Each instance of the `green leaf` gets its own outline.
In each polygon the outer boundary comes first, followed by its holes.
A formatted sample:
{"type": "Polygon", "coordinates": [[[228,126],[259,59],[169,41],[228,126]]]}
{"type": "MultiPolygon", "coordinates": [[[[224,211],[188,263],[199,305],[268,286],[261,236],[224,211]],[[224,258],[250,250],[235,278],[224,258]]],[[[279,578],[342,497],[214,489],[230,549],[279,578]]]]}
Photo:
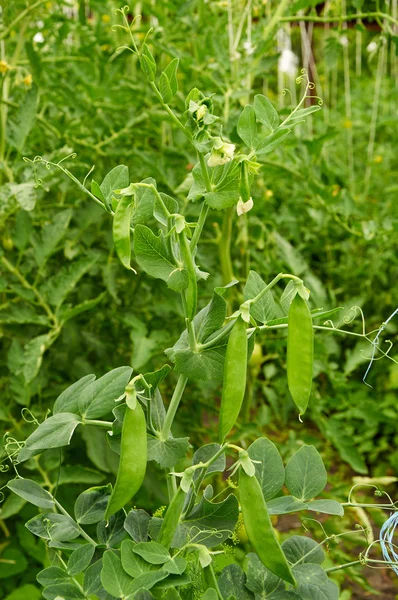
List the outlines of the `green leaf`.
{"type": "Polygon", "coordinates": [[[19,513],[22,508],[26,503],[24,499],[19,496],[13,494],[8,496],[8,498],[1,504],[0,513],[0,519],[5,520],[19,513]]]}
{"type": "Polygon", "coordinates": [[[327,473],[321,457],[314,446],[303,446],[295,453],[289,461],[286,467],[286,485],[290,493],[297,498],[303,501],[309,500],[321,493],[325,487],[327,482],[327,473]]]}
{"type": "Polygon", "coordinates": [[[60,541],[65,542],[70,541],[78,537],[80,533],[75,522],[69,517],[61,514],[53,513],[43,513],[29,520],[25,525],[30,532],[39,537],[49,540],[60,541]]]}
{"type": "Polygon", "coordinates": [[[58,485],[64,485],[72,483],[81,484],[90,484],[92,485],[101,483],[104,479],[105,475],[96,470],[78,465],[66,465],[61,467],[58,480],[58,485]]]}
{"type": "Polygon", "coordinates": [[[134,197],[122,196],[117,205],[113,220],[113,240],[117,254],[121,262],[126,269],[131,270],[131,252],[130,231],[134,197]]]}
{"type": "Polygon", "coordinates": [[[31,237],[34,248],[34,253],[37,264],[41,268],[45,265],[50,256],[56,251],[59,244],[66,232],[73,213],[71,209],[68,209],[57,213],[52,222],[44,226],[40,237],[36,236],[31,237]]]}
{"type": "Polygon", "coordinates": [[[321,500],[314,500],[306,504],[308,509],[314,512],[316,512],[333,515],[344,516],[344,509],[342,505],[338,502],[334,500],[330,500],[326,499],[325,500],[319,499],[321,500]]]}
{"type": "Polygon", "coordinates": [[[78,401],[80,396],[85,388],[87,388],[95,379],[95,375],[90,374],[83,377],[63,391],[56,400],[53,407],[53,414],[62,413],[62,412],[77,413],[79,412],[78,401]]]}
{"type": "MultiPolygon", "coordinates": [[[[154,189],[151,187],[134,187],[135,201],[132,219],[132,224],[134,228],[139,224],[146,224],[151,220],[154,213],[156,201],[156,195],[154,189]]],[[[150,177],[141,181],[140,183],[151,185],[156,188],[156,180],[150,177]]]]}
{"type": "Polygon", "coordinates": [[[174,94],[173,94],[169,79],[166,73],[162,72],[159,79],[159,89],[164,102],[164,103],[168,104],[171,100],[172,99],[174,94]]]}
{"type": "Polygon", "coordinates": [[[123,165],[118,165],[111,170],[105,177],[100,186],[101,193],[102,193],[105,205],[108,210],[112,209],[111,203],[112,201],[112,196],[115,191],[128,186],[129,184],[129,170],[127,166],[123,165]]]}
{"type": "Polygon", "coordinates": [[[44,334],[30,340],[24,347],[24,357],[23,374],[25,383],[30,383],[37,375],[41,366],[44,354],[49,344],[51,339],[49,334],[44,334]]]}
{"type": "Polygon", "coordinates": [[[100,577],[102,568],[102,559],[95,562],[87,568],[84,574],[84,578],[83,585],[84,591],[88,597],[95,596],[100,597],[100,591],[103,595],[106,593],[102,586],[100,577]]]}
{"type": "Polygon", "coordinates": [[[94,555],[95,549],[95,545],[88,543],[90,544],[85,544],[73,551],[70,556],[67,565],[68,573],[71,577],[79,574],[86,570],[90,563],[94,555]]]}
{"type": "Polygon", "coordinates": [[[142,542],[146,542],[148,538],[148,530],[149,522],[151,518],[149,514],[143,509],[132,509],[128,514],[124,523],[124,527],[125,529],[133,539],[137,543],[142,542]]]}
{"type": "Polygon", "coordinates": [[[60,310],[59,315],[60,320],[64,323],[69,320],[83,313],[93,309],[95,307],[101,302],[106,295],[106,292],[103,292],[96,298],[85,301],[70,308],[64,308],[60,310]]]}
{"type": "Polygon", "coordinates": [[[8,309],[0,311],[0,323],[11,324],[28,324],[28,323],[40,325],[49,326],[50,322],[48,318],[41,314],[37,314],[34,308],[27,305],[23,305],[19,303],[18,306],[12,306],[8,309]]]}
{"type": "Polygon", "coordinates": [[[14,576],[20,573],[22,573],[28,569],[28,563],[26,559],[24,554],[17,548],[11,547],[7,547],[5,550],[1,552],[1,560],[0,579],[3,579],[14,576]]]}
{"type": "MultiPolygon", "coordinates": [[[[262,298],[250,307],[250,313],[255,319],[261,323],[265,323],[275,318],[276,314],[275,302],[271,290],[269,290],[262,298]]],[[[250,271],[244,290],[244,300],[254,299],[266,286],[265,282],[262,279],[255,271],[250,271]]]]}
{"type": "Polygon", "coordinates": [[[153,277],[161,279],[167,283],[174,291],[181,291],[187,287],[188,279],[185,269],[181,267],[177,267],[167,248],[165,239],[162,233],[157,236],[147,227],[143,225],[137,225],[135,229],[134,240],[134,251],[137,263],[144,271],[153,277]]]}
{"type": "Polygon", "coordinates": [[[254,593],[257,598],[264,598],[281,588],[285,588],[284,582],[265,567],[257,555],[258,554],[250,553],[247,556],[248,560],[247,571],[247,578],[246,587],[254,593]]]}
{"type": "Polygon", "coordinates": [[[243,110],[239,118],[237,126],[237,132],[239,136],[242,140],[250,149],[254,149],[257,144],[257,135],[256,114],[254,109],[251,105],[247,105],[243,110]]]}
{"type": "Polygon", "coordinates": [[[311,563],[320,565],[325,559],[325,553],[316,541],[306,536],[302,536],[294,535],[282,543],[282,548],[288,561],[292,564],[300,562],[302,564],[311,563]]]}
{"type": "Polygon", "coordinates": [[[111,491],[111,485],[109,484],[105,486],[89,488],[80,494],[75,502],[74,511],[76,521],[80,524],[91,524],[99,522],[104,518],[111,491]]]}
{"type": "Polygon", "coordinates": [[[279,125],[279,116],[276,110],[268,98],[263,95],[259,94],[254,97],[254,109],[257,120],[267,127],[271,132],[275,131],[279,125]]]}
{"type": "Polygon", "coordinates": [[[91,183],[91,191],[93,195],[94,195],[103,202],[105,203],[105,198],[98,183],[94,180],[92,180],[91,183]]]}
{"type": "Polygon", "coordinates": [[[300,564],[292,568],[293,572],[298,584],[296,590],[302,600],[338,600],[339,596],[338,586],[333,582],[329,580],[326,574],[320,566],[316,564],[300,564]]]}
{"type": "Polygon", "coordinates": [[[63,267],[40,288],[41,293],[43,294],[49,303],[57,309],[63,304],[66,298],[75,288],[80,280],[92,267],[98,260],[98,256],[88,256],[82,258],[67,266],[63,267]]]}
{"type": "MultiPolygon", "coordinates": [[[[191,464],[196,465],[200,463],[205,463],[211,459],[220,450],[221,446],[217,443],[211,443],[203,446],[195,452],[191,464]]],[[[202,469],[195,470],[193,477],[193,481],[196,482],[199,478],[201,482],[204,477],[216,472],[224,472],[226,465],[225,453],[221,453],[218,457],[210,466],[206,468],[206,472],[204,474],[202,469]]]]}
{"type": "Polygon", "coordinates": [[[142,47],[142,52],[140,60],[141,67],[150,82],[154,81],[156,74],[156,64],[155,60],[146,43],[144,43],[142,47]]]}
{"type": "Polygon", "coordinates": [[[164,441],[158,438],[150,437],[148,439],[148,455],[147,460],[150,461],[155,460],[161,468],[171,468],[182,459],[185,457],[190,447],[189,438],[170,438],[164,441]]]}
{"type": "Polygon", "coordinates": [[[124,540],[121,545],[121,561],[123,568],[130,576],[134,578],[139,576],[145,573],[150,571],[152,568],[151,564],[147,562],[140,556],[134,552],[134,548],[136,544],[130,540],[124,540]]]}
{"type": "Polygon", "coordinates": [[[55,566],[51,566],[39,572],[36,577],[37,581],[44,587],[54,584],[64,583],[69,580],[69,576],[67,572],[62,568],[55,566]]]}
{"type": "Polygon", "coordinates": [[[280,492],[285,480],[285,470],[281,456],[275,445],[271,441],[264,437],[262,437],[253,442],[248,449],[249,457],[254,461],[260,461],[255,463],[255,474],[260,484],[265,500],[267,501],[273,498],[280,492]]]}
{"type": "Polygon", "coordinates": [[[313,113],[318,111],[321,110],[321,106],[317,105],[315,105],[302,109],[297,110],[292,116],[293,117],[289,117],[287,122],[289,125],[293,124],[297,124],[298,121],[302,121],[308,116],[313,113]]]}
{"type": "Polygon", "coordinates": [[[123,569],[119,556],[111,550],[106,550],[103,556],[103,565],[101,573],[101,582],[104,588],[108,593],[117,598],[125,598],[131,593],[133,580],[123,569]]]}
{"type": "Polygon", "coordinates": [[[97,534],[98,542],[107,546],[108,548],[118,546],[128,535],[124,527],[125,514],[122,509],[110,517],[108,521],[100,521],[97,525],[97,534]]]}
{"type": "Polygon", "coordinates": [[[281,144],[290,133],[291,129],[286,128],[282,127],[270,135],[260,141],[256,149],[256,155],[263,155],[268,153],[272,151],[281,144]]]}
{"type": "Polygon", "coordinates": [[[240,566],[236,564],[230,564],[224,568],[218,580],[218,585],[222,596],[225,600],[229,600],[232,598],[239,600],[254,600],[254,596],[246,587],[246,575],[240,566]]]}
{"type": "Polygon", "coordinates": [[[37,87],[33,86],[26,94],[25,97],[20,105],[15,119],[7,122],[8,128],[7,135],[9,144],[20,152],[22,152],[29,134],[34,125],[36,116],[37,96],[37,87]]]}
{"type": "Polygon", "coordinates": [[[307,509],[307,505],[296,498],[292,496],[283,496],[267,501],[267,505],[268,511],[270,515],[284,514],[288,514],[294,512],[307,509]]]}
{"type": "Polygon", "coordinates": [[[11,190],[21,208],[26,211],[32,211],[36,204],[37,196],[35,187],[34,183],[28,182],[17,184],[10,184],[11,190]]]}
{"type": "Polygon", "coordinates": [[[167,66],[164,71],[167,76],[170,86],[173,97],[177,93],[178,89],[177,73],[179,62],[179,58],[174,58],[167,66]]]}
{"type": "Polygon", "coordinates": [[[186,570],[187,564],[187,560],[183,557],[176,556],[172,558],[163,565],[162,569],[166,571],[171,574],[181,575],[186,570]]]}
{"type": "Polygon", "coordinates": [[[54,508],[54,501],[52,495],[44,489],[37,483],[35,481],[28,479],[17,478],[7,482],[7,487],[16,494],[25,500],[41,508],[54,508]]]}
{"type": "Polygon", "coordinates": [[[168,561],[170,557],[169,553],[164,546],[156,542],[152,541],[150,542],[143,542],[135,544],[133,548],[133,551],[140,556],[149,563],[154,565],[159,564],[163,564],[168,561]]]}
{"type": "Polygon", "coordinates": [[[63,600],[84,600],[85,596],[77,586],[72,583],[64,583],[60,584],[47,586],[42,592],[43,596],[46,600],[59,600],[60,597],[63,600]]]}
{"type": "Polygon", "coordinates": [[[76,428],[82,421],[77,415],[70,413],[61,413],[50,417],[40,424],[39,426],[27,439],[24,446],[19,453],[18,458],[18,464],[45,450],[64,446],[69,444],[72,436],[76,428]]]}
{"type": "Polygon", "coordinates": [[[25,584],[15,589],[9,594],[5,598],[4,600],[26,600],[27,598],[30,600],[41,600],[42,596],[41,591],[32,584],[25,584]]]}
{"type": "Polygon", "coordinates": [[[97,419],[111,412],[115,405],[115,400],[119,398],[124,392],[127,385],[130,380],[133,370],[127,366],[123,366],[112,370],[93,382],[84,389],[79,398],[78,403],[80,412],[86,419],[97,419]]]}

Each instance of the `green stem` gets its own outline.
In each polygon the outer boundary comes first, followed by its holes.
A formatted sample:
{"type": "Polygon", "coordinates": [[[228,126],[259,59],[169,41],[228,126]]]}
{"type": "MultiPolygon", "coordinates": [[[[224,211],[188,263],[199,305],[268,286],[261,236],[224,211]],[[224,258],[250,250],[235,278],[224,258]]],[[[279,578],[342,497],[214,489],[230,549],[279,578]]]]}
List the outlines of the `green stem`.
{"type": "Polygon", "coordinates": [[[168,439],[170,434],[172,425],[181,400],[188,378],[184,375],[181,374],[178,379],[177,384],[170,402],[165,419],[163,427],[160,434],[160,439],[164,441],[168,439]]]}
{"type": "Polygon", "coordinates": [[[299,21],[323,23],[334,23],[355,20],[359,19],[374,18],[379,18],[384,19],[390,22],[395,25],[398,25],[398,20],[387,14],[382,12],[368,12],[364,13],[345,14],[338,16],[323,17],[308,15],[297,16],[293,15],[278,18],[280,22],[294,22],[299,21]]]}
{"type": "Polygon", "coordinates": [[[347,563],[338,566],[325,569],[325,573],[329,573],[334,572],[360,564],[362,564],[363,563],[359,560],[355,561],[354,561],[347,563]]]}
{"type": "Polygon", "coordinates": [[[106,421],[96,420],[88,419],[86,420],[85,420],[83,424],[86,425],[96,426],[106,428],[109,430],[112,430],[112,422],[106,421]]]}
{"type": "Polygon", "coordinates": [[[204,202],[203,202],[197,225],[192,236],[190,245],[192,254],[195,252],[196,248],[204,226],[209,210],[209,206],[204,202]]]}
{"type": "Polygon", "coordinates": [[[184,264],[188,274],[188,287],[186,291],[186,307],[187,311],[186,315],[189,320],[192,321],[196,313],[197,307],[197,297],[198,293],[197,288],[197,283],[194,263],[189,242],[188,242],[184,229],[178,235],[180,243],[180,247],[184,264]]]}
{"type": "Polygon", "coordinates": [[[54,497],[54,502],[59,511],[73,521],[74,523],[77,527],[82,537],[91,544],[95,546],[97,545],[96,543],[84,530],[69,514],[55,498],[54,497]]]}
{"type": "Polygon", "coordinates": [[[198,156],[201,169],[205,184],[206,189],[207,193],[212,191],[211,183],[207,167],[204,156],[202,153],[198,152],[198,156]]]}
{"type": "Polygon", "coordinates": [[[0,36],[0,40],[4,39],[8,36],[12,29],[32,11],[36,8],[42,4],[43,4],[48,0],[38,0],[37,2],[28,7],[24,10],[20,12],[18,16],[14,19],[8,27],[1,32],[0,36]]]}
{"type": "Polygon", "coordinates": [[[173,121],[190,141],[193,143],[191,134],[187,128],[182,123],[177,116],[169,106],[169,105],[164,102],[161,94],[154,82],[150,82],[150,85],[163,107],[169,115],[173,121]]]}
{"type": "Polygon", "coordinates": [[[289,274],[279,273],[275,278],[252,299],[246,301],[246,304],[250,305],[257,302],[273,287],[282,279],[290,279],[299,283],[304,283],[301,279],[293,275],[289,274]]]}
{"type": "Polygon", "coordinates": [[[266,42],[272,38],[275,32],[278,27],[280,21],[284,19],[282,15],[288,7],[292,0],[280,0],[276,8],[273,13],[272,17],[265,28],[263,32],[263,38],[266,42]]]}

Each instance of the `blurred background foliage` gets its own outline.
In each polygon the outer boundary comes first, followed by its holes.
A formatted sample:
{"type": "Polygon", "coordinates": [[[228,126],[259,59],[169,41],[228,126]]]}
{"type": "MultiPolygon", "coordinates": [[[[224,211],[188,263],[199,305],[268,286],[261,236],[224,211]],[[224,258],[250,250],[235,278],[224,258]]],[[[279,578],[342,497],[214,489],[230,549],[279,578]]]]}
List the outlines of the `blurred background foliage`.
{"type": "MultiPolygon", "coordinates": [[[[108,171],[119,163],[128,165],[132,182],[153,176],[160,190],[178,198],[181,212],[195,221],[197,206],[184,201],[196,157],[155,100],[131,53],[118,47],[127,43],[115,12],[120,5],[112,0],[7,2],[2,5],[0,37],[0,293],[1,356],[0,361],[0,418],[4,435],[2,443],[3,485],[8,478],[5,445],[25,438],[31,430],[30,420],[43,420],[57,395],[75,380],[88,373],[100,375],[120,365],[131,364],[136,371],[148,372],[165,364],[164,348],[173,345],[181,330],[181,310],[173,292],[141,272],[132,277],[115,258],[109,218],[60,171],[22,160],[39,156],[61,164],[81,180],[101,182],[108,171]]],[[[301,92],[295,80],[304,67],[315,84],[313,103],[323,100],[323,109],[297,128],[289,141],[266,157],[253,195],[254,209],[244,218],[211,212],[198,253],[199,265],[213,274],[208,283],[202,283],[202,302],[206,303],[214,286],[228,280],[230,272],[243,283],[252,268],[267,281],[284,269],[304,278],[314,307],[343,308],[331,317],[335,326],[357,332],[377,330],[397,306],[398,239],[396,101],[398,71],[397,50],[397,1],[239,0],[169,0],[139,2],[130,9],[143,17],[135,23],[135,35],[141,40],[151,26],[150,46],[162,68],[174,57],[180,57],[179,92],[173,104],[177,113],[184,113],[184,98],[194,85],[212,98],[226,137],[235,142],[238,113],[255,93],[264,93],[286,116],[301,92]]],[[[314,392],[305,427],[300,426],[288,394],[285,367],[285,333],[260,334],[250,365],[250,382],[243,419],[235,438],[249,441],[262,434],[272,437],[286,458],[303,442],[316,444],[330,466],[334,497],[344,500],[356,477],[390,477],[388,490],[393,496],[398,462],[397,408],[398,366],[391,360],[376,361],[367,378],[370,387],[361,382],[373,349],[360,338],[333,333],[317,332],[314,392]]],[[[0,596],[40,598],[35,586],[35,567],[45,563],[44,549],[23,526],[31,511],[15,497],[3,502],[0,523],[4,537],[0,544],[0,596]],[[12,596],[16,581],[26,595],[12,596]]],[[[99,430],[82,433],[80,446],[61,455],[50,451],[34,462],[38,477],[48,478],[66,500],[69,487],[102,482],[117,469],[117,459],[99,430]]],[[[208,383],[189,387],[176,427],[189,432],[194,446],[207,442],[216,425],[220,384],[208,383]]],[[[164,490],[158,490],[155,471],[140,499],[155,508],[164,503],[164,490]]],[[[390,321],[383,340],[396,340],[398,319],[390,321]]],[[[369,589],[370,584],[353,572],[350,576],[369,589]]],[[[347,589],[342,598],[363,598],[347,589]]],[[[382,512],[374,515],[376,524],[382,522],[382,512]]],[[[398,359],[394,346],[390,357],[398,359]]],[[[364,514],[355,517],[364,524],[364,514]]]]}

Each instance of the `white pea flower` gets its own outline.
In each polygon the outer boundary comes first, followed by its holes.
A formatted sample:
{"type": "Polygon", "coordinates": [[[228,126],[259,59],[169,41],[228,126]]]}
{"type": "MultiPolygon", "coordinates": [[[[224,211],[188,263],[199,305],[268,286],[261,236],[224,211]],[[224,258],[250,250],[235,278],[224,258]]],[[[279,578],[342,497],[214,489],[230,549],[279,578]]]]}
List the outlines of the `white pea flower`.
{"type": "Polygon", "coordinates": [[[298,58],[296,54],[292,50],[288,48],[284,48],[282,51],[278,61],[278,68],[281,73],[285,73],[291,77],[295,77],[297,71],[298,63],[298,58]]]}
{"type": "Polygon", "coordinates": [[[249,200],[245,202],[240,198],[237,204],[237,215],[240,216],[247,213],[248,212],[253,208],[254,203],[251,196],[249,200]]]}
{"type": "Polygon", "coordinates": [[[230,143],[222,141],[221,138],[215,140],[212,151],[207,163],[209,167],[213,167],[225,164],[231,161],[234,155],[235,149],[235,144],[230,143]]]}
{"type": "Polygon", "coordinates": [[[44,37],[42,33],[40,32],[39,32],[35,34],[33,38],[33,41],[37,43],[43,43],[44,41],[44,37]]]}

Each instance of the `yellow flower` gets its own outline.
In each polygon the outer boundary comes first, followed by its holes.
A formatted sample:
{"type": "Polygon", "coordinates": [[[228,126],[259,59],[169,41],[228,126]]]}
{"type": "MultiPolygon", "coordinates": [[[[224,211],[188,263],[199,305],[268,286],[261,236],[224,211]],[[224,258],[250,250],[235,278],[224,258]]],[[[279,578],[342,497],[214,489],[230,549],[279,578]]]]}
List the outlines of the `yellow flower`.
{"type": "Polygon", "coordinates": [[[383,162],[383,157],[380,155],[378,155],[374,157],[374,162],[377,164],[379,164],[383,162]]]}
{"type": "Polygon", "coordinates": [[[31,87],[33,79],[31,74],[30,73],[24,77],[23,82],[27,87],[31,87]]]}
{"type": "Polygon", "coordinates": [[[349,129],[352,128],[352,121],[347,119],[346,119],[343,124],[344,128],[345,128],[349,129]]]}
{"type": "Polygon", "coordinates": [[[273,197],[273,193],[272,190],[267,189],[265,193],[265,197],[268,199],[272,198],[273,197]]]}
{"type": "Polygon", "coordinates": [[[109,23],[111,19],[110,17],[111,16],[107,14],[103,14],[101,18],[103,23],[107,24],[108,23],[109,23]]]}
{"type": "Polygon", "coordinates": [[[6,73],[9,69],[9,65],[4,61],[0,61],[0,73],[6,73]]]}
{"type": "Polygon", "coordinates": [[[332,196],[335,197],[337,196],[340,190],[340,187],[338,185],[334,185],[332,191],[332,196]]]}

